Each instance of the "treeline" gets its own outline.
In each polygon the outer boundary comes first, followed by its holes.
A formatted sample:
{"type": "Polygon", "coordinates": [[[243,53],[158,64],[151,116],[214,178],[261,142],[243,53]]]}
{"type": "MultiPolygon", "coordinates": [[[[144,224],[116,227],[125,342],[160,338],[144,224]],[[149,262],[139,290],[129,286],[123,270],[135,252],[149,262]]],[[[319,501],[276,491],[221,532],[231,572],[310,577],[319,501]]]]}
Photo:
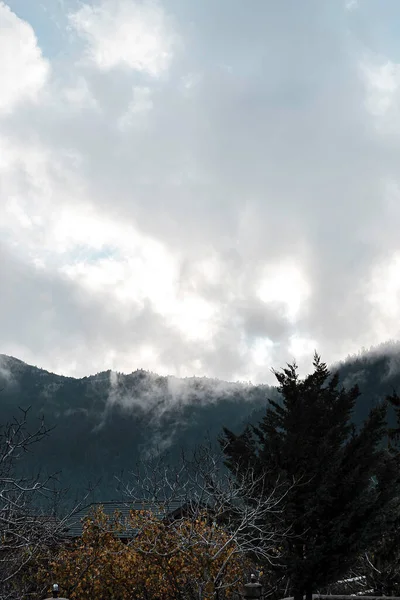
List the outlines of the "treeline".
{"type": "Polygon", "coordinates": [[[332,373],[316,354],[311,375],[301,378],[294,363],[275,373],[279,399],[270,399],[261,419],[237,433],[225,427],[219,438],[220,453],[204,445],[191,455],[183,453],[179,464],[166,465],[161,459],[140,463],[123,484],[127,504],[143,501],[143,510],[110,517],[98,510],[86,520],[82,537],[67,544],[62,531],[72,514],[61,518],[54,503],[53,518],[31,519],[31,498],[39,493],[55,500],[57,492],[39,481],[21,482],[15,475],[13,457],[21,458],[24,450],[47,434],[45,429],[26,435],[24,420],[4,430],[0,443],[3,458],[0,479],[3,489],[0,498],[3,597],[42,597],[56,580],[63,594],[73,599],[99,597],[105,600],[143,598],[150,600],[223,599],[236,595],[251,572],[257,571],[270,598],[294,597],[310,599],[314,593],[363,593],[373,595],[400,595],[400,398],[394,393],[379,400],[360,424],[354,424],[354,410],[361,397],[358,385],[344,387],[337,373],[332,373]],[[388,410],[396,418],[388,423],[388,410]]]}

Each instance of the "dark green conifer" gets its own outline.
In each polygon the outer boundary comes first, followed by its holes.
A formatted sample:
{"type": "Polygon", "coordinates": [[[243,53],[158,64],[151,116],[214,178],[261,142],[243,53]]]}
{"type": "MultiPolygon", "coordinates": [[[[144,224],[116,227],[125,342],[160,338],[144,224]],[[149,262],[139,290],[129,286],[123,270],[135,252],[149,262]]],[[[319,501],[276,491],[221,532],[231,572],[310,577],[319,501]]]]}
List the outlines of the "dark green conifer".
{"type": "Polygon", "coordinates": [[[338,374],[332,375],[316,353],[313,361],[314,371],[304,379],[299,378],[296,363],[275,374],[282,402],[270,401],[265,416],[258,426],[250,426],[239,436],[226,429],[220,440],[226,459],[226,465],[237,477],[244,476],[250,467],[259,475],[264,474],[263,494],[270,494],[277,479],[289,483],[296,482],[284,497],[281,516],[283,528],[290,528],[290,533],[282,543],[282,555],[277,569],[281,571],[292,595],[298,600],[306,594],[307,599],[318,590],[346,574],[362,551],[368,548],[379,536],[385,510],[397,491],[398,476],[394,457],[385,446],[387,401],[373,408],[363,425],[356,429],[352,422],[355,403],[360,394],[357,385],[348,390],[339,386],[338,374]]]}

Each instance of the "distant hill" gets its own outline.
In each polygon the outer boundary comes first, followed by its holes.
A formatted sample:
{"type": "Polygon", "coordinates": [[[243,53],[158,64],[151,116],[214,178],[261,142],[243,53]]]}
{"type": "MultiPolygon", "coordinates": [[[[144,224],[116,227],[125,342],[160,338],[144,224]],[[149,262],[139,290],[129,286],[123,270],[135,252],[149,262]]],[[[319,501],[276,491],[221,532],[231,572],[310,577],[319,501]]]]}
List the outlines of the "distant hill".
{"type": "MultiPolygon", "coordinates": [[[[30,471],[36,471],[40,468],[48,472],[62,471],[60,481],[62,485],[71,487],[71,496],[85,489],[89,483],[101,479],[101,483],[91,500],[110,500],[118,497],[118,484],[114,476],[134,468],[136,461],[151,454],[168,451],[172,460],[177,459],[181,449],[189,449],[208,438],[215,441],[224,425],[239,432],[247,422],[257,423],[263,415],[269,398],[279,399],[276,389],[266,385],[253,386],[249,384],[231,383],[205,378],[186,378],[164,377],[142,370],[135,371],[129,375],[108,371],[79,379],[57,375],[27,364],[13,357],[0,355],[0,423],[6,422],[16,415],[19,407],[30,408],[30,422],[33,426],[37,419],[44,415],[46,424],[55,427],[49,438],[35,447],[35,451],[27,456],[23,466],[30,471]]],[[[358,382],[362,395],[357,404],[354,416],[355,424],[361,423],[367,415],[371,407],[395,389],[400,390],[400,343],[390,343],[349,358],[331,368],[339,371],[341,381],[346,387],[358,382]]]]}
{"type": "Polygon", "coordinates": [[[13,418],[19,407],[30,408],[30,422],[32,426],[39,417],[44,416],[46,424],[55,427],[47,441],[36,445],[35,450],[23,463],[29,469],[43,468],[49,472],[62,471],[61,483],[77,490],[85,488],[88,483],[102,478],[102,483],[95,495],[103,500],[113,499],[117,496],[114,476],[133,468],[139,458],[168,450],[172,459],[177,458],[182,448],[187,449],[203,442],[205,438],[216,439],[224,424],[237,430],[253,411],[266,406],[267,398],[276,391],[268,386],[254,386],[224,382],[205,378],[178,379],[173,377],[163,377],[141,370],[128,375],[108,371],[79,379],[60,376],[26,364],[12,357],[0,355],[0,421],[5,422],[13,418]]]}

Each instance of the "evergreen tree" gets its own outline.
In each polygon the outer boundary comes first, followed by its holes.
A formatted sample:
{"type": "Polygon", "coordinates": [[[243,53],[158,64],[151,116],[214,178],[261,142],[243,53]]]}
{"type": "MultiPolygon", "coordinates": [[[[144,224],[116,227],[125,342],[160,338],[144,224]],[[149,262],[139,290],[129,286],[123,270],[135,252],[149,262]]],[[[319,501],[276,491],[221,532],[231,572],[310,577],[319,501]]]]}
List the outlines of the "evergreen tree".
{"type": "Polygon", "coordinates": [[[390,404],[393,408],[395,412],[397,420],[397,426],[389,430],[389,435],[390,441],[395,448],[397,444],[400,447],[400,398],[396,392],[392,392],[394,393],[387,397],[390,404]]]}
{"type": "MultiPolygon", "coordinates": [[[[388,507],[385,522],[382,528],[382,534],[378,542],[373,545],[360,559],[361,567],[360,572],[365,575],[368,588],[373,588],[378,595],[395,596],[400,596],[400,548],[399,544],[400,534],[400,491],[398,495],[388,507]]],[[[387,399],[394,410],[397,420],[397,425],[389,430],[389,448],[397,463],[397,470],[400,474],[400,397],[394,391],[387,399]]]]}
{"type": "Polygon", "coordinates": [[[375,542],[369,550],[361,555],[357,567],[357,572],[365,577],[365,584],[367,589],[372,589],[375,595],[396,596],[400,596],[400,548],[399,544],[400,534],[400,509],[398,499],[394,504],[391,511],[388,516],[379,540],[375,542]]]}
{"type": "Polygon", "coordinates": [[[250,426],[239,436],[226,429],[220,440],[226,459],[226,466],[240,479],[251,465],[256,473],[264,476],[262,493],[268,495],[278,479],[289,483],[296,482],[285,496],[281,519],[290,532],[283,544],[279,567],[295,600],[304,597],[311,598],[313,592],[343,576],[356,559],[379,535],[386,508],[396,494],[398,481],[394,456],[385,448],[386,424],[386,401],[372,409],[364,424],[357,429],[351,421],[356,400],[360,394],[357,385],[348,390],[339,386],[339,376],[331,374],[316,353],[313,361],[314,371],[303,380],[299,378],[296,363],[274,374],[278,380],[282,403],[270,400],[264,417],[258,426],[250,426]]]}

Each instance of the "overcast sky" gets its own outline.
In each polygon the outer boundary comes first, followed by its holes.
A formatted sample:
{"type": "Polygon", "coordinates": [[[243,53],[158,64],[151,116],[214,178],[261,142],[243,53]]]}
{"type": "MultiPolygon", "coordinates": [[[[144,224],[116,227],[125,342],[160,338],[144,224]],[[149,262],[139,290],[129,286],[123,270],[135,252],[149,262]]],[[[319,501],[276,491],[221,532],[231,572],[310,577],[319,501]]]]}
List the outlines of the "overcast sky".
{"type": "Polygon", "coordinates": [[[279,368],[294,357],[304,372],[310,368],[314,348],[328,364],[364,347],[400,337],[400,4],[399,0],[101,0],[0,0],[0,351],[55,372],[81,377],[109,368],[129,373],[139,367],[176,376],[204,375],[237,381],[272,382],[271,367],[279,368]]]}

